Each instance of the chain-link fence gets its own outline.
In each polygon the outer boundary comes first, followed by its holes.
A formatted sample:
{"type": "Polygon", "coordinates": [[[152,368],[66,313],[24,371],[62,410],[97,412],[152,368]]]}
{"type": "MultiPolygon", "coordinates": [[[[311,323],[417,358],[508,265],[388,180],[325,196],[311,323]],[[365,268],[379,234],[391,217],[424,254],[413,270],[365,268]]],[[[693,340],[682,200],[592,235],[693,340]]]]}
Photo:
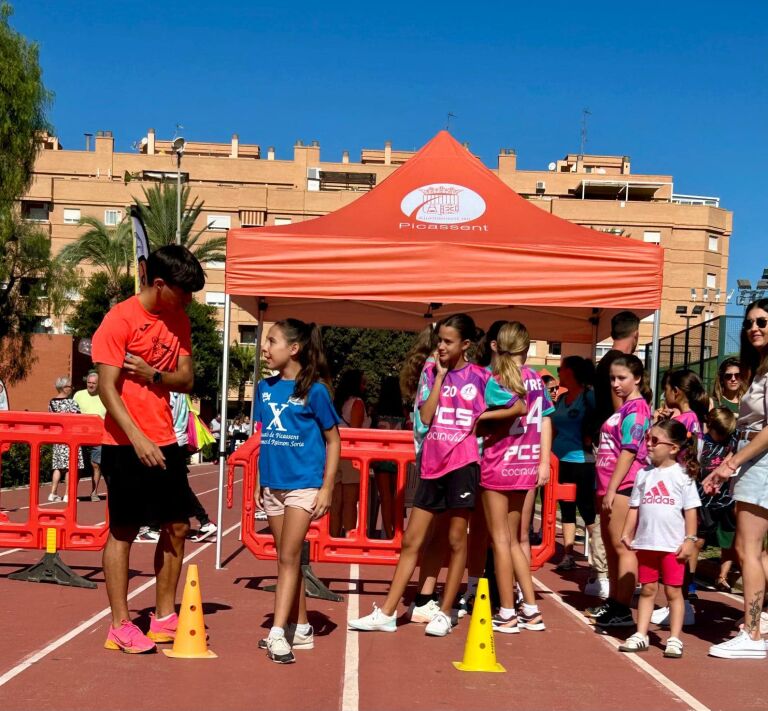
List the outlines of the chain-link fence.
{"type": "MultiPolygon", "coordinates": [[[[711,391],[717,376],[717,370],[720,362],[729,356],[738,355],[740,344],[741,318],[737,316],[720,316],[675,333],[660,339],[659,362],[657,366],[658,384],[668,370],[686,367],[698,373],[707,391],[711,391]]],[[[646,364],[652,364],[652,343],[645,345],[646,364]]],[[[661,393],[654,393],[657,404],[661,393]]]]}

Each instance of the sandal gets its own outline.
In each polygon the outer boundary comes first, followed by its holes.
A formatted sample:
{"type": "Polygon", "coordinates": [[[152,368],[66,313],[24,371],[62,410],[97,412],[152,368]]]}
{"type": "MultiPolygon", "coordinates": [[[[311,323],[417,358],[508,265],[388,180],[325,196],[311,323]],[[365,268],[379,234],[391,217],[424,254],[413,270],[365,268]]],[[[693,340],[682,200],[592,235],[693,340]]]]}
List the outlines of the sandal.
{"type": "Polygon", "coordinates": [[[732,589],[726,577],[719,577],[716,582],[715,587],[717,591],[731,593],[732,589]]]}

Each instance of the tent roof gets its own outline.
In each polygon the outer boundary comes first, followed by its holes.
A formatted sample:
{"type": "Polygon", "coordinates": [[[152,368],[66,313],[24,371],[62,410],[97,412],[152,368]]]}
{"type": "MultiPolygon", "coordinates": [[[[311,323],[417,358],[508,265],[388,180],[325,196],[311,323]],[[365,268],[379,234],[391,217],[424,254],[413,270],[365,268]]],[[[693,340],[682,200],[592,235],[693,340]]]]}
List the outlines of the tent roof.
{"type": "Polygon", "coordinates": [[[558,218],[518,195],[443,130],[381,184],[352,203],[328,215],[287,226],[231,229],[227,237],[226,290],[237,304],[259,317],[258,296],[267,305],[266,320],[294,316],[327,324],[414,329],[450,313],[469,312],[483,325],[497,318],[524,320],[533,338],[582,342],[593,341],[595,315],[601,320],[600,338],[604,333],[607,315],[630,308],[643,317],[660,307],[664,250],[657,246],[601,233],[558,218]]]}

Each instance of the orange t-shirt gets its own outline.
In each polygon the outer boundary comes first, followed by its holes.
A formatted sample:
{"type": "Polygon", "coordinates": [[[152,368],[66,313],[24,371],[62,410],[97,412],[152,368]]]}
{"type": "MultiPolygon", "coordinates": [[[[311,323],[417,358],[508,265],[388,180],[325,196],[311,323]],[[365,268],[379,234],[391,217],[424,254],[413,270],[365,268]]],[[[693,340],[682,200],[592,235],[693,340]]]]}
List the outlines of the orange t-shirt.
{"type": "MultiPolygon", "coordinates": [[[[111,308],[92,338],[92,354],[93,362],[122,368],[126,354],[139,356],[155,369],[171,373],[177,369],[179,356],[191,356],[191,330],[189,320],[183,311],[157,314],[149,313],[135,295],[111,308]]],[[[148,438],[159,446],[174,444],[176,440],[169,400],[169,392],[166,388],[152,384],[123,372],[117,380],[117,390],[134,422],[148,438]]],[[[105,419],[105,433],[101,444],[112,445],[130,445],[130,440],[108,412],[105,419]]]]}

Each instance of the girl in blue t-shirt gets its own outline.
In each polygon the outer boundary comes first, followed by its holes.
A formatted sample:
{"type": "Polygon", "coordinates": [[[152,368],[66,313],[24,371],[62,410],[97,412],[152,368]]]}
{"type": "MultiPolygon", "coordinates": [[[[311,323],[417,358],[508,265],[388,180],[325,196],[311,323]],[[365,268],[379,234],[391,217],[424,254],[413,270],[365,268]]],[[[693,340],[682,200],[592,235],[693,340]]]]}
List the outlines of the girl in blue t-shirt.
{"type": "Polygon", "coordinates": [[[272,661],[283,664],[295,662],[292,648],[312,649],[314,645],[313,632],[307,618],[304,582],[300,570],[301,549],[311,521],[325,515],[330,508],[340,453],[339,421],[329,393],[329,374],[319,326],[293,319],[275,322],[269,331],[262,352],[265,365],[279,374],[259,382],[256,394],[255,418],[261,425],[257,503],[266,512],[278,555],[278,570],[273,625],[267,638],[259,643],[272,661]],[[295,623],[289,625],[289,618],[295,618],[295,623]]]}

